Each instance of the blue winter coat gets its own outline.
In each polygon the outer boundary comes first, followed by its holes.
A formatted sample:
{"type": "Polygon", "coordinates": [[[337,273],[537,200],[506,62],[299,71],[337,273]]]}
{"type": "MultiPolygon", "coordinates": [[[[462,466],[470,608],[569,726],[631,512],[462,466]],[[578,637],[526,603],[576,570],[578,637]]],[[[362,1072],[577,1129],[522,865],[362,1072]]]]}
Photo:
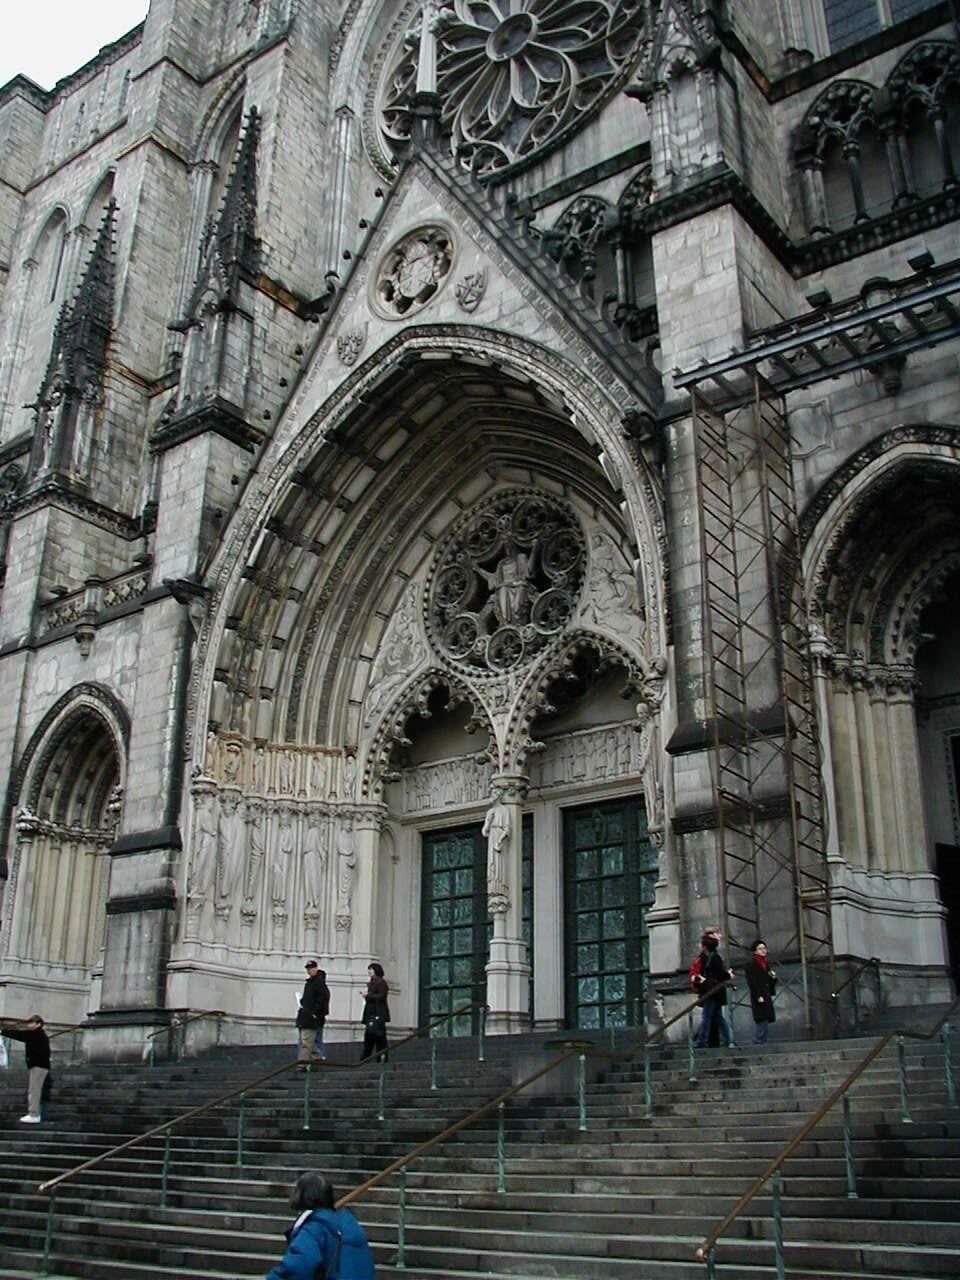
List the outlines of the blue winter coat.
{"type": "Polygon", "coordinates": [[[288,1247],[283,1259],[267,1276],[265,1280],[314,1280],[318,1275],[326,1280],[375,1280],[373,1256],[361,1226],[349,1210],[316,1209],[287,1231],[288,1247]]]}

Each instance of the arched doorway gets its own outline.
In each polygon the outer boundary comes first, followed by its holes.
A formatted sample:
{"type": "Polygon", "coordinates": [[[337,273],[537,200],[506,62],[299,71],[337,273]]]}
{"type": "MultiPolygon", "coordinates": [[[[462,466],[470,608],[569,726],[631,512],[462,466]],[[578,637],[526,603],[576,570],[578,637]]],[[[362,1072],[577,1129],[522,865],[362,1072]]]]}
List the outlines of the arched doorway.
{"type": "Polygon", "coordinates": [[[25,756],[26,768],[14,825],[12,867],[2,965],[9,1005],[35,1006],[38,986],[43,992],[44,1016],[51,1022],[78,1023],[99,1003],[97,986],[101,970],[109,871],[109,853],[122,809],[121,729],[108,711],[86,696],[68,695],[37,733],[25,756]]]}
{"type": "Polygon", "coordinates": [[[811,539],[813,637],[823,730],[825,784],[829,813],[828,853],[832,863],[835,944],[838,957],[876,957],[897,974],[897,1003],[919,1003],[948,994],[946,927],[952,911],[937,879],[938,866],[949,868],[943,887],[951,894],[953,862],[947,847],[960,842],[948,797],[951,777],[948,763],[960,687],[960,665],[951,610],[960,568],[960,474],[949,450],[925,445],[934,428],[892,432],[887,450],[876,444],[846,465],[846,483],[811,539]]]}
{"type": "Polygon", "coordinates": [[[607,446],[591,429],[583,379],[570,381],[568,395],[480,350],[393,352],[376,362],[377,390],[355,396],[352,411],[290,465],[239,572],[224,560],[223,631],[206,665],[209,692],[191,797],[192,815],[184,875],[186,907],[173,967],[174,1003],[191,1004],[192,974],[213,970],[219,1007],[260,999],[241,971],[223,969],[224,947],[255,955],[261,974],[280,973],[306,952],[322,957],[333,994],[331,1020],[356,1021],[356,984],[371,956],[386,964],[395,1021],[410,1025],[494,976],[503,986],[505,1030],[530,1024],[530,943],[537,1025],[564,1022],[563,809],[619,796],[642,797],[646,820],[662,829],[663,794],[653,775],[651,739],[664,677],[659,553],[632,462],[628,496],[616,482],[625,440],[618,418],[607,446]],[[557,690],[570,682],[589,648],[598,671],[563,724],[557,690]],[[509,889],[497,889],[488,816],[498,802],[510,812],[498,819],[509,889]],[[428,897],[440,916],[460,912],[469,935],[428,938],[428,897]],[[599,673],[621,667],[616,689],[599,673]],[[542,723],[556,740],[538,741],[542,723]]]}

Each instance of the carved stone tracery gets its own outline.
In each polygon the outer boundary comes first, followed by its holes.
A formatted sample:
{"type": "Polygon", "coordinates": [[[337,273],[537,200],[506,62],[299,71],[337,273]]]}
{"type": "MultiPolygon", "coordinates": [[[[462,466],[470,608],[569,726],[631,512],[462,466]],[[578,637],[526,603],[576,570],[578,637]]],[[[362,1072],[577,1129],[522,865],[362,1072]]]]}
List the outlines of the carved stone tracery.
{"type": "Polygon", "coordinates": [[[528,663],[561,632],[572,614],[582,585],[585,555],[583,533],[571,510],[553,498],[524,491],[502,493],[468,513],[454,528],[437,557],[426,599],[426,628],[434,647],[455,665],[474,676],[499,675],[528,663]]]}
{"type": "MultiPolygon", "coordinates": [[[[433,27],[437,38],[437,90],[441,105],[441,124],[460,163],[481,175],[496,173],[557,143],[588,116],[624,76],[644,30],[644,7],[631,0],[573,0],[559,7],[551,0],[443,0],[433,27]]],[[[421,27],[418,14],[388,65],[378,101],[380,129],[388,148],[401,148],[410,136],[411,107],[417,86],[418,48],[412,33],[421,27]]]]}

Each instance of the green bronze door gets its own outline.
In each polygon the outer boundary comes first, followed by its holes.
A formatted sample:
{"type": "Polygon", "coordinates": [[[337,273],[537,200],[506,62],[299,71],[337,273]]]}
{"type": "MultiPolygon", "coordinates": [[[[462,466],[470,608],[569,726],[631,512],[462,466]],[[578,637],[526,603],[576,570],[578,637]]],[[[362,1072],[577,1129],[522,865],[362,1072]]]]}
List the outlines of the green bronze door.
{"type": "Polygon", "coordinates": [[[566,1017],[569,1027],[585,1028],[636,1025],[645,976],[649,968],[648,939],[644,915],[653,902],[657,871],[657,854],[649,839],[643,801],[636,799],[595,805],[564,812],[564,870],[566,981],[566,1017]]]}
{"type": "MultiPolygon", "coordinates": [[[[419,1008],[421,1023],[484,999],[491,924],[487,909],[486,872],[487,843],[479,823],[454,829],[424,833],[422,840],[421,947],[419,1008]]],[[[525,814],[523,822],[523,935],[530,948],[532,939],[532,818],[525,814]]],[[[437,1026],[437,1035],[470,1035],[479,1029],[479,1013],[475,1011],[437,1026]]]]}

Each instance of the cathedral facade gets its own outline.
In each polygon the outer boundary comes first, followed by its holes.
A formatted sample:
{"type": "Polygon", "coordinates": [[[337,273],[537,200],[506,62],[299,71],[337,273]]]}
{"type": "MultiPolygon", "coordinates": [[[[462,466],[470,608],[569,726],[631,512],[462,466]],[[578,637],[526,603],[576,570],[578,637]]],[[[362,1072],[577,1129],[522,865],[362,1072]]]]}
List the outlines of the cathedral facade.
{"type": "Polygon", "coordinates": [[[332,1036],[355,1034],[368,962],[386,966],[395,1026],[475,1030],[484,1004],[487,1031],[635,1026],[651,1013],[655,992],[681,991],[703,927],[719,923],[734,967],[763,935],[783,974],[782,1018],[823,1028],[837,984],[872,957],[888,999],[916,1005],[947,998],[960,957],[960,184],[960,32],[955,4],[912,0],[153,0],[145,21],[49,92],[19,76],[0,89],[0,767],[3,784],[0,1012],[82,1027],[90,1054],[133,1054],[175,1015],[217,1010],[232,1040],[274,1039],[291,1022],[304,959],[316,957],[329,974],[332,1036]]]}

